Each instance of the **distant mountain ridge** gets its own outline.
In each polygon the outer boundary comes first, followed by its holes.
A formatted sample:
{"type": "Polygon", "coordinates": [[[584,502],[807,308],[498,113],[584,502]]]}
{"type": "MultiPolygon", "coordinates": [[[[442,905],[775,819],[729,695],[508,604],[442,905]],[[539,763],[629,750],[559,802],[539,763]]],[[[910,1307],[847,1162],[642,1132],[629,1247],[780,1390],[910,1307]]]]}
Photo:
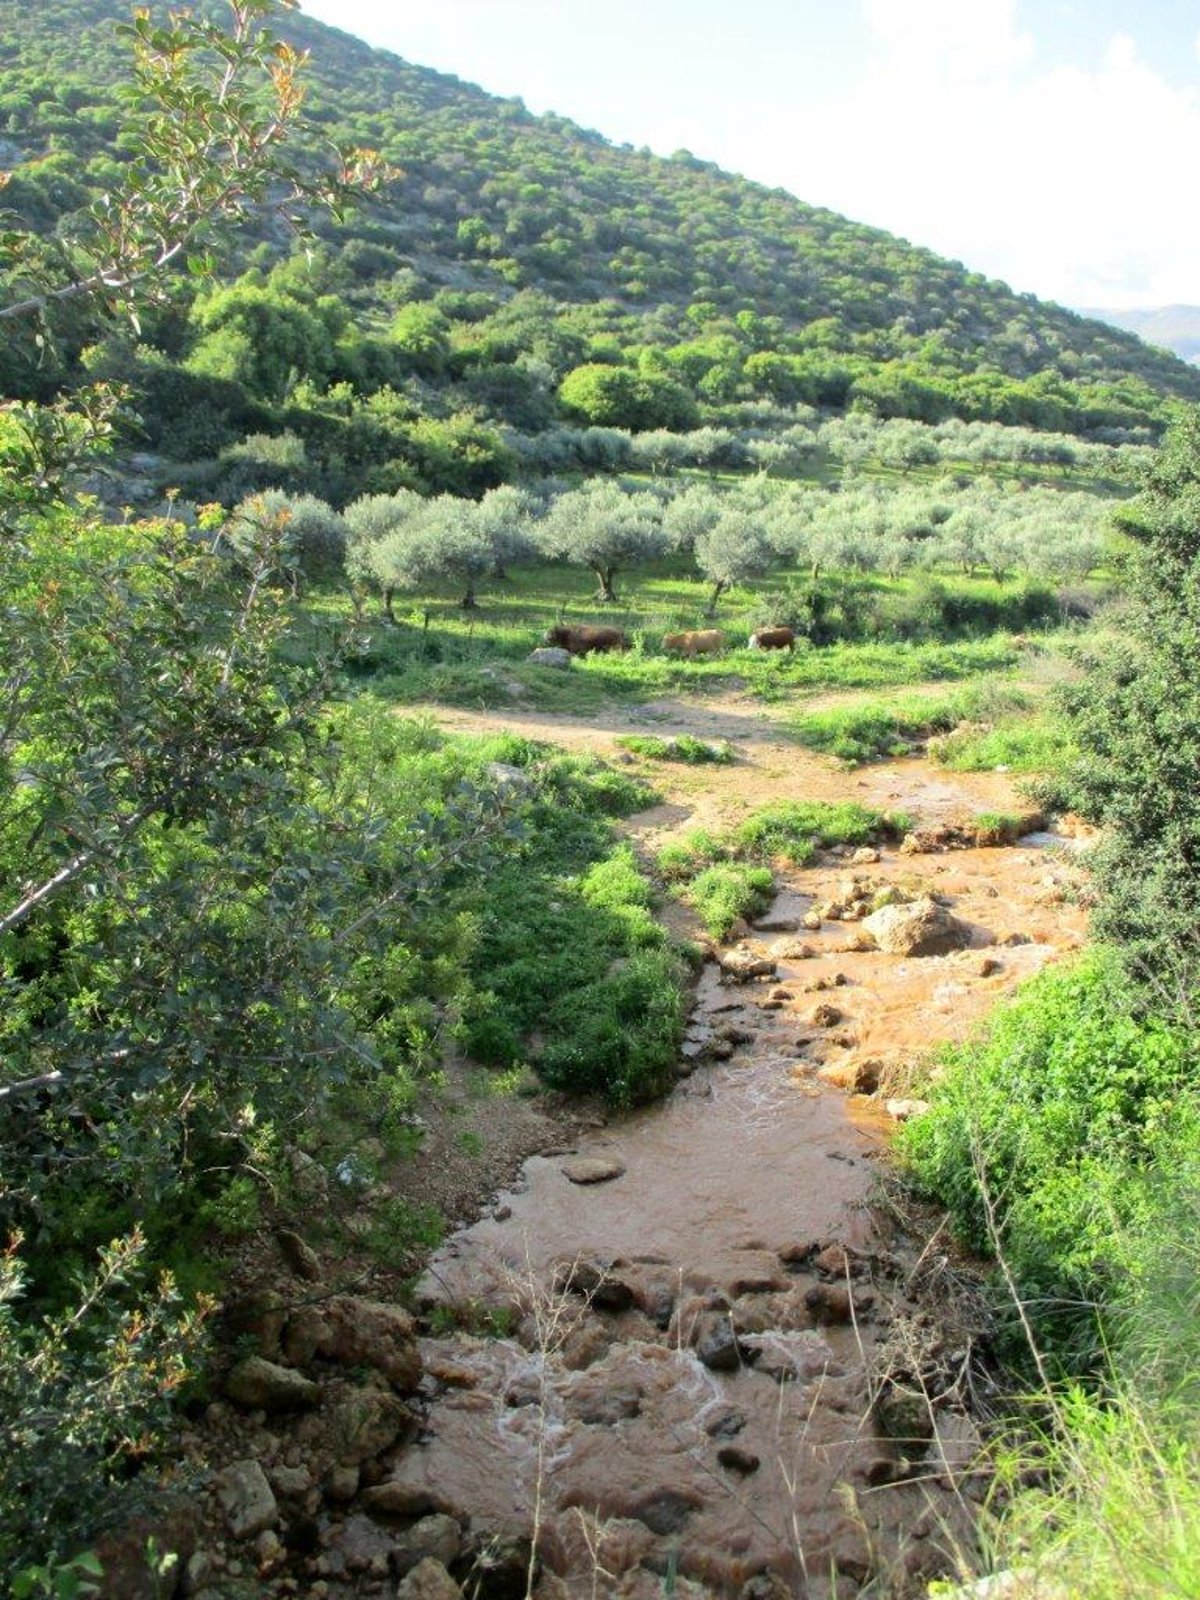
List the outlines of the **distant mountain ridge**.
{"type": "Polygon", "coordinates": [[[1189,362],[1200,362],[1200,305],[1173,304],[1165,307],[1146,309],[1081,308],[1080,315],[1107,322],[1137,335],[1149,344],[1167,349],[1189,362]]]}

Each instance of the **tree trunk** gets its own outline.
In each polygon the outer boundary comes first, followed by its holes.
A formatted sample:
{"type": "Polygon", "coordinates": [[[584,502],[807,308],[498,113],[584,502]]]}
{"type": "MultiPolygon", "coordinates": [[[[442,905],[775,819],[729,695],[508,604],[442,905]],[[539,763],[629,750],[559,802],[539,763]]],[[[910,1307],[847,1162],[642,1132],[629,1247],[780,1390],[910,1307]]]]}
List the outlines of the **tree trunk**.
{"type": "Polygon", "coordinates": [[[384,586],[383,591],[383,603],[384,615],[389,622],[395,624],[396,620],[394,615],[392,602],[395,591],[394,587],[390,586],[384,586]]]}
{"type": "Polygon", "coordinates": [[[470,580],[465,594],[460,602],[460,608],[466,610],[475,609],[478,604],[475,591],[475,584],[474,580],[470,580]]]}
{"type": "Polygon", "coordinates": [[[706,614],[709,619],[715,618],[719,599],[728,586],[727,580],[717,580],[714,584],[706,614]]]}
{"type": "Polygon", "coordinates": [[[600,586],[595,597],[600,603],[609,604],[618,604],[618,597],[615,588],[616,569],[612,567],[593,566],[593,570],[598,580],[600,586]]]}

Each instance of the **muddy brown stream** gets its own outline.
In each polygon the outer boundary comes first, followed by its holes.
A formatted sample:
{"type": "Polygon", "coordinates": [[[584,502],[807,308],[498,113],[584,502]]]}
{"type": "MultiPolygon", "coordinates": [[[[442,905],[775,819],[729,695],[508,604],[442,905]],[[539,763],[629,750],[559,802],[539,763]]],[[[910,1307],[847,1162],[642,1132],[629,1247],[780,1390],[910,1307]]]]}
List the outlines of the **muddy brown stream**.
{"type": "MultiPolygon", "coordinates": [[[[923,1355],[940,1350],[912,1281],[921,1243],[899,1237],[870,1202],[903,1090],[904,1064],[941,1040],[962,1038],[1004,991],[1083,938],[1083,914],[1063,890],[1072,868],[1050,837],[1008,848],[937,851],[853,863],[847,853],[783,875],[777,904],[737,948],[773,968],[744,982],[710,959],[697,986],[676,1088],[664,1104],[608,1124],[575,1149],[535,1156],[483,1219],[448,1240],[418,1287],[433,1328],[456,1321],[458,1329],[424,1338],[428,1425],[394,1470],[413,1511],[448,1510],[499,1543],[537,1533],[542,1595],[832,1595],[924,1593],[929,1576],[953,1569],[953,1547],[968,1531],[977,1436],[957,1391],[925,1396],[916,1374],[923,1355]],[[848,894],[853,880],[938,898],[970,927],[969,946],[940,956],[903,957],[857,948],[854,925],[827,917],[817,930],[801,926],[806,910],[848,894]],[[482,1324],[499,1310],[505,1337],[482,1324]]],[[[873,770],[860,786],[838,773],[840,793],[906,808],[938,825],[1006,797],[1001,775],[959,780],[915,760],[873,770]]],[[[631,824],[633,835],[651,847],[707,809],[728,816],[748,791],[746,772],[720,774],[729,791],[678,792],[631,824]]],[[[831,787],[828,769],[770,745],[754,753],[754,803],[831,787]]]]}

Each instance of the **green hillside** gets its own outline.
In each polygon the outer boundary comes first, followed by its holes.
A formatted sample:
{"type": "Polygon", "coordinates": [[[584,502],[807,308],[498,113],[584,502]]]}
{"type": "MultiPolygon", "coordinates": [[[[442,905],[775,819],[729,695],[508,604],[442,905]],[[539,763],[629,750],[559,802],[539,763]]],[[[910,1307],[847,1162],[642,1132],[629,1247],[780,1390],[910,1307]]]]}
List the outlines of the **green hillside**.
{"type": "MultiPolygon", "coordinates": [[[[142,405],[142,444],[177,460],[210,458],[248,435],[295,435],[273,448],[326,466],[315,485],[336,499],[358,486],[474,492],[529,470],[588,470],[594,463],[561,436],[583,426],[685,432],[703,425],[785,427],[803,406],[939,422],[955,417],[1110,438],[1160,427],[1172,399],[1200,399],[1200,373],[1118,330],[1010,290],[926,251],[680,153],[660,159],[407,62],[298,15],[281,30],[313,54],[309,138],[376,147],[401,173],[383,196],[344,221],[315,221],[316,251],[305,251],[274,214],[255,219],[220,253],[214,282],[179,274],[168,299],[133,333],[63,312],[49,342],[0,351],[0,389],[40,398],[86,374],[128,381],[142,405]],[[524,449],[521,441],[550,435],[555,448],[524,449]]],[[[127,51],[112,29],[130,10],[115,0],[0,0],[0,161],[13,172],[4,198],[21,223],[51,238],[69,216],[117,178],[136,146],[117,87],[127,73],[127,51]]]]}

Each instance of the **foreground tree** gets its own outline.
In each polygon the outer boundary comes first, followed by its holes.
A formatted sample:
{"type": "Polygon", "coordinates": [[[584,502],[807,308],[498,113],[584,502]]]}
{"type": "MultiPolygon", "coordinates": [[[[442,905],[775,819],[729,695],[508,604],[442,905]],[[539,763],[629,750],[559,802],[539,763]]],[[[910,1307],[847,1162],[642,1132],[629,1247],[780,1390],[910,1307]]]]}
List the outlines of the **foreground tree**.
{"type": "Polygon", "coordinates": [[[1060,795],[1106,830],[1092,857],[1101,895],[1094,922],[1100,935],[1116,943],[1129,970],[1163,1007],[1195,1027],[1200,993],[1200,717],[1200,414],[1193,412],[1172,429],[1145,477],[1142,495],[1122,509],[1117,521],[1133,543],[1122,569],[1126,593],[1117,634],[1101,653],[1090,656],[1086,678],[1066,693],[1081,758],[1059,789],[1060,795]]]}

